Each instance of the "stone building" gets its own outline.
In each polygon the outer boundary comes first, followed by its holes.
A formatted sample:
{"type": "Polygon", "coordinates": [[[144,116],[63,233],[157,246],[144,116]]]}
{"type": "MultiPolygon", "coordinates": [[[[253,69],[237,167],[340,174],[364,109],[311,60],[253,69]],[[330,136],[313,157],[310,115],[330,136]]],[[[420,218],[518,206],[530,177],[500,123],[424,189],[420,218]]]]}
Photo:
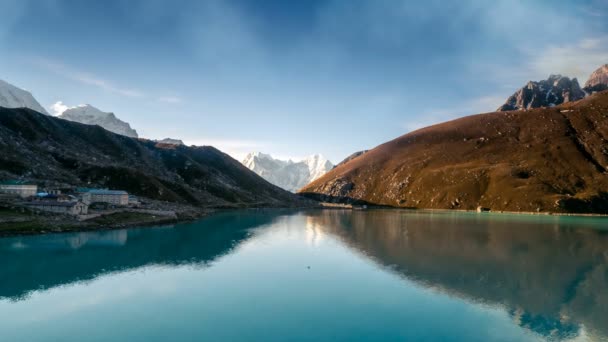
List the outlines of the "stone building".
{"type": "Polygon", "coordinates": [[[11,180],[5,181],[0,182],[0,193],[10,194],[19,196],[24,198],[36,195],[38,189],[37,185],[29,183],[19,180],[11,180]]]}
{"type": "Polygon", "coordinates": [[[92,189],[88,189],[88,191],[84,192],[82,196],[83,202],[88,204],[95,203],[106,203],[114,205],[123,206],[127,206],[129,203],[129,196],[126,191],[118,190],[108,190],[92,189]]]}
{"type": "Polygon", "coordinates": [[[88,205],[80,201],[74,202],[47,201],[46,201],[34,201],[26,204],[27,208],[34,210],[70,215],[86,215],[88,212],[88,205]]]}

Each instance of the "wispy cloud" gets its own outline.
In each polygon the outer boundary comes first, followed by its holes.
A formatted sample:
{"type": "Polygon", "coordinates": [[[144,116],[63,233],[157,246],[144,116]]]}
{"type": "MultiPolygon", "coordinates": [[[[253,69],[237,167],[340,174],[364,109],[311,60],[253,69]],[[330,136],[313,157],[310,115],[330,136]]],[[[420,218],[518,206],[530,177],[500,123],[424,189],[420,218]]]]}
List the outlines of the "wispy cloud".
{"type": "Polygon", "coordinates": [[[158,101],[161,102],[172,104],[177,104],[182,102],[182,100],[180,97],[172,96],[162,96],[158,98],[158,101]]]}
{"type": "Polygon", "coordinates": [[[36,58],[32,61],[39,66],[58,75],[86,85],[93,86],[106,91],[120,95],[130,97],[145,97],[144,93],[136,89],[125,88],[116,85],[112,82],[92,73],[78,70],[64,64],[44,58],[36,58]]]}
{"type": "Polygon", "coordinates": [[[409,121],[404,124],[404,128],[409,132],[432,125],[464,116],[495,111],[506,99],[510,94],[506,95],[487,95],[472,99],[459,104],[445,108],[437,108],[428,110],[421,115],[415,116],[418,119],[409,121]]]}
{"type": "Polygon", "coordinates": [[[542,50],[530,51],[531,61],[529,68],[532,74],[538,77],[542,75],[546,76],[552,73],[560,73],[572,77],[577,77],[580,81],[585,82],[589,75],[596,69],[602,65],[608,63],[608,38],[604,37],[585,37],[576,42],[559,45],[554,45],[542,50]]]}
{"type": "Polygon", "coordinates": [[[15,25],[23,16],[26,12],[26,2],[19,0],[3,0],[0,6],[0,12],[2,12],[3,18],[0,22],[0,40],[9,34],[11,29],[15,28],[15,25]]]}

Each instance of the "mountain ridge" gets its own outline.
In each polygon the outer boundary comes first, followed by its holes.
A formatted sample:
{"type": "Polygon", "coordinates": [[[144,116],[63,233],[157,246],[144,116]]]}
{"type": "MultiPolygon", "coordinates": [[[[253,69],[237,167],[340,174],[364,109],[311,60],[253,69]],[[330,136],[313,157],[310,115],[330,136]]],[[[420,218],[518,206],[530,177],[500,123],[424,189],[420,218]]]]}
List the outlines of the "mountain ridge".
{"type": "Polygon", "coordinates": [[[31,93],[27,91],[17,87],[5,81],[0,80],[0,106],[8,108],[29,108],[36,111],[46,115],[50,115],[38,102],[31,93]]]}
{"type": "Polygon", "coordinates": [[[130,124],[117,118],[113,112],[104,112],[89,104],[67,108],[64,112],[57,116],[62,119],[89,125],[98,125],[111,132],[129,137],[135,138],[139,137],[137,131],[131,128],[130,124]]]}
{"type": "Polygon", "coordinates": [[[512,95],[496,111],[526,110],[535,108],[550,107],[566,103],[580,100],[594,93],[608,90],[608,63],[595,70],[589,77],[585,84],[584,88],[581,88],[576,78],[570,79],[570,78],[559,74],[555,75],[550,75],[548,79],[539,81],[530,81],[523,87],[519,89],[512,95]]]}
{"type": "Polygon", "coordinates": [[[226,154],[210,146],[197,147],[175,146],[166,147],[151,140],[132,138],[110,132],[98,126],[82,124],[44,115],[30,109],[11,109],[0,107],[0,178],[29,180],[47,186],[71,186],[104,187],[125,190],[135,195],[158,200],[196,205],[202,207],[236,207],[267,206],[280,207],[310,204],[298,197],[269,183],[226,154]]]}
{"type": "Polygon", "coordinates": [[[320,200],[342,202],[357,202],[398,207],[441,209],[461,209],[474,210],[480,206],[499,211],[594,213],[608,213],[608,179],[606,173],[608,159],[608,92],[601,92],[578,101],[550,108],[540,108],[523,111],[499,112],[473,115],[420,129],[387,142],[336,168],[302,189],[300,193],[320,200]]]}

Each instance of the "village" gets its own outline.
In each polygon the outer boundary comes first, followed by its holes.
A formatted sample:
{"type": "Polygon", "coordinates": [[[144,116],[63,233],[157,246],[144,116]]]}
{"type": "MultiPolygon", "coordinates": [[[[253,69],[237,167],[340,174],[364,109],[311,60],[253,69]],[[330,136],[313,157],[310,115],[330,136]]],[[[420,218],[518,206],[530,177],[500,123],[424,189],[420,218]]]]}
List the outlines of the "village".
{"type": "Polygon", "coordinates": [[[35,183],[22,180],[2,180],[0,184],[0,201],[3,205],[26,210],[35,213],[50,213],[60,215],[69,215],[81,221],[121,212],[130,212],[141,213],[166,217],[176,217],[175,211],[148,205],[137,197],[123,190],[77,187],[68,188],[64,187],[58,188],[47,187],[41,188],[35,183]]]}

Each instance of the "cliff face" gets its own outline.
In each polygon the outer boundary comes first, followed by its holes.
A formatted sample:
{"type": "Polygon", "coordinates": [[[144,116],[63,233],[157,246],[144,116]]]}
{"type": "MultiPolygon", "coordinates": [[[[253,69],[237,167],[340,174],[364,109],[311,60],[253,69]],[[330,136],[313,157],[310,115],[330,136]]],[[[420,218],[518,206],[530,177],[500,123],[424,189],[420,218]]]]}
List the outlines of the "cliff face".
{"type": "Polygon", "coordinates": [[[576,78],[572,79],[558,75],[551,75],[548,79],[537,82],[530,81],[527,85],[521,88],[512,95],[497,111],[507,111],[546,107],[550,107],[564,103],[580,100],[585,97],[585,93],[581,88],[576,78]]]}
{"type": "Polygon", "coordinates": [[[589,93],[600,92],[608,89],[608,64],[601,67],[592,73],[589,79],[585,84],[584,90],[589,93]]]}
{"type": "Polygon", "coordinates": [[[497,210],[515,211],[594,212],[608,213],[608,142],[608,91],[578,101],[551,108],[540,108],[527,111],[499,112],[472,116],[421,129],[397,138],[337,167],[301,190],[302,193],[324,200],[345,202],[360,201],[375,204],[403,207],[455,209],[474,209],[481,206],[497,210]]]}

